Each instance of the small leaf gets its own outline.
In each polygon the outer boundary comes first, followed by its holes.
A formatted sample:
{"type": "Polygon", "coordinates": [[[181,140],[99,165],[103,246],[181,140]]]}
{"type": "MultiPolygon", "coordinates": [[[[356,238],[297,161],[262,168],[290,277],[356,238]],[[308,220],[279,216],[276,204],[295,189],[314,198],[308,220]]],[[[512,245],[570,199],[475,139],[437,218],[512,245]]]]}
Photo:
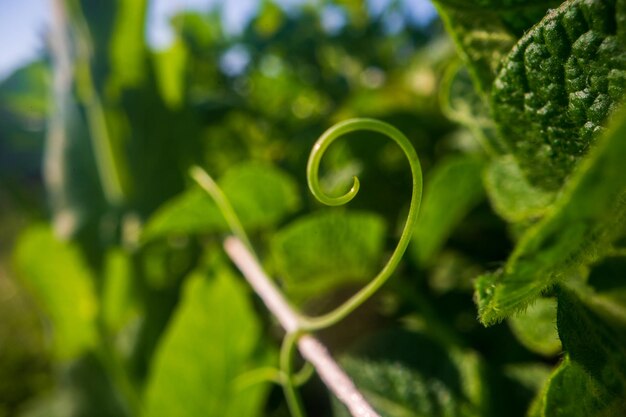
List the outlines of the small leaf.
{"type": "Polygon", "coordinates": [[[556,301],[552,298],[538,298],[532,305],[528,306],[526,310],[509,318],[509,325],[513,333],[520,342],[531,351],[547,356],[553,356],[561,351],[561,343],[558,337],[556,325],[556,301]]]}
{"type": "MultiPolygon", "coordinates": [[[[218,182],[246,229],[255,230],[273,226],[286,216],[296,211],[301,206],[296,183],[289,175],[275,167],[256,163],[245,163],[230,169],[218,182]]],[[[142,237],[144,241],[166,236],[200,233],[211,233],[227,231],[228,227],[220,211],[212,199],[205,191],[194,188],[165,203],[151,218],[144,229],[142,237]]]]}
{"type": "Polygon", "coordinates": [[[546,213],[554,198],[554,194],[531,186],[523,175],[513,156],[509,155],[494,160],[490,163],[485,172],[484,179],[484,184],[495,212],[509,222],[513,223],[539,219],[546,213]]]}
{"type": "Polygon", "coordinates": [[[604,129],[607,119],[623,100],[626,84],[626,50],[625,25],[626,11],[619,0],[567,0],[558,9],[550,11],[544,19],[524,35],[503,63],[492,92],[492,110],[501,134],[532,184],[550,190],[560,189],[565,179],[604,129]]]}
{"type": "Polygon", "coordinates": [[[80,355],[87,349],[96,345],[97,333],[95,321],[98,309],[98,305],[93,286],[93,278],[89,269],[78,248],[70,243],[58,241],[47,226],[37,225],[26,230],[17,243],[14,255],[15,266],[22,280],[50,319],[54,334],[55,354],[62,360],[73,359],[80,355]]]}
{"type": "Polygon", "coordinates": [[[618,121],[597,144],[595,148],[579,166],[546,216],[523,235],[511,256],[502,270],[479,278],[476,284],[476,296],[481,322],[491,324],[523,308],[543,291],[560,280],[576,274],[578,268],[593,263],[609,249],[612,241],[620,236],[623,229],[622,225],[626,210],[624,191],[626,184],[622,171],[624,156],[626,152],[626,119],[623,112],[618,121]]]}
{"type": "Polygon", "coordinates": [[[283,279],[288,292],[292,294],[307,295],[318,294],[344,284],[370,281],[377,271],[383,248],[385,233],[385,223],[378,215],[360,212],[347,212],[325,211],[302,217],[281,230],[273,238],[271,244],[273,258],[275,259],[279,277],[283,279]]]}
{"type": "Polygon", "coordinates": [[[423,202],[413,236],[411,252],[420,263],[425,264],[439,251],[452,231],[470,210],[478,204],[484,195],[481,178],[482,162],[475,157],[457,157],[446,159],[433,169],[426,182],[423,202]]]}
{"type": "Polygon", "coordinates": [[[185,285],[182,300],[159,346],[153,363],[145,397],[145,417],[174,417],[201,416],[246,417],[260,416],[267,386],[263,383],[241,388],[236,386],[235,380],[254,365],[261,334],[260,324],[250,302],[247,298],[247,291],[226,268],[222,267],[215,271],[214,276],[208,277],[199,273],[192,274],[185,285]]]}

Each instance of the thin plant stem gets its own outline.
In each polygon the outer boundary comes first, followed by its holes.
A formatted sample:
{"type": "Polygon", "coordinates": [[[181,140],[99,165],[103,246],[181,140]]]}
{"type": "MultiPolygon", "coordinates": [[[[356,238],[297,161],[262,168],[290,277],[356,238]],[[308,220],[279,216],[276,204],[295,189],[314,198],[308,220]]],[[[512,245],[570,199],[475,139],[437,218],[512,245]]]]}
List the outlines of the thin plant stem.
{"type": "Polygon", "coordinates": [[[303,317],[303,330],[314,331],[332,326],[347,316],[373,295],[390,277],[397,267],[410,241],[418,214],[421,201],[422,189],[422,174],[420,162],[414,148],[406,136],[394,127],[386,123],[373,119],[362,118],[358,119],[352,119],[337,124],[326,131],[315,144],[309,158],[307,169],[307,178],[310,190],[319,201],[325,204],[333,206],[342,205],[352,200],[356,195],[361,185],[356,175],[353,179],[353,185],[349,191],[343,195],[336,197],[328,196],[321,188],[319,182],[319,165],[326,150],[333,142],[343,135],[354,131],[365,130],[380,133],[388,137],[397,143],[406,155],[409,163],[412,175],[412,197],[406,222],[398,243],[390,258],[377,276],[372,279],[367,285],[341,305],[328,313],[317,317],[303,317]]]}
{"type": "Polygon", "coordinates": [[[293,359],[297,341],[299,337],[299,333],[288,333],[283,340],[280,355],[280,366],[284,373],[283,389],[288,406],[291,413],[292,417],[306,417],[306,413],[303,406],[301,398],[298,392],[295,388],[293,377],[293,359]]]}
{"type": "Polygon", "coordinates": [[[94,84],[91,67],[92,49],[90,31],[78,3],[74,3],[70,11],[63,0],[52,0],[52,6],[55,11],[54,15],[62,37],[68,42],[70,29],[74,29],[74,40],[75,54],[74,71],[66,67],[67,76],[74,78],[78,98],[84,106],[98,174],[105,198],[110,206],[117,207],[124,203],[126,196],[123,180],[123,171],[127,167],[123,160],[123,154],[115,147],[107,125],[104,109],[101,100],[94,84]],[[69,22],[69,13],[71,13],[74,25],[70,27],[69,22]]]}
{"type": "Polygon", "coordinates": [[[252,246],[246,233],[237,215],[229,201],[221,189],[209,174],[201,168],[196,166],[192,166],[189,171],[190,176],[210,195],[218,206],[228,225],[233,234],[239,238],[248,248],[253,254],[254,252],[252,246]]]}

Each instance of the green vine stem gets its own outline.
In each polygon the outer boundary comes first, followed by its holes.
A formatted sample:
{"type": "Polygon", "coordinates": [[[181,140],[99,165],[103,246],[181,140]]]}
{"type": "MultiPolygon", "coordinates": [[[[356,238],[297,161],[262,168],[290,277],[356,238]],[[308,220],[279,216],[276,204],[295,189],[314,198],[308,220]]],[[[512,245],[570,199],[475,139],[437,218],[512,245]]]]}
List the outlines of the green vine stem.
{"type": "Polygon", "coordinates": [[[406,155],[409,163],[412,175],[412,197],[406,222],[398,243],[390,258],[380,272],[367,285],[341,305],[328,313],[317,317],[301,317],[301,331],[314,331],[332,326],[347,316],[373,295],[390,277],[397,267],[409,243],[417,218],[421,201],[423,183],[421,167],[417,154],[413,146],[406,136],[394,127],[384,122],[366,118],[357,118],[338,123],[326,131],[318,140],[314,146],[310,155],[307,167],[307,178],[309,187],[312,193],[320,202],[332,206],[343,205],[352,200],[358,192],[360,185],[358,178],[354,176],[352,188],[343,195],[336,197],[327,195],[321,188],[319,182],[319,166],[324,153],[333,142],[345,134],[356,131],[371,131],[383,134],[397,143],[406,155]]]}
{"type": "Polygon", "coordinates": [[[296,347],[300,334],[299,332],[292,332],[287,334],[283,340],[280,353],[280,367],[284,374],[283,388],[288,406],[292,417],[307,417],[299,394],[295,387],[293,365],[293,359],[296,347]]]}
{"type": "Polygon", "coordinates": [[[253,254],[254,252],[251,243],[236,213],[225,194],[209,174],[201,168],[196,166],[194,166],[189,169],[189,174],[214,200],[233,234],[239,238],[247,247],[253,254]]]}

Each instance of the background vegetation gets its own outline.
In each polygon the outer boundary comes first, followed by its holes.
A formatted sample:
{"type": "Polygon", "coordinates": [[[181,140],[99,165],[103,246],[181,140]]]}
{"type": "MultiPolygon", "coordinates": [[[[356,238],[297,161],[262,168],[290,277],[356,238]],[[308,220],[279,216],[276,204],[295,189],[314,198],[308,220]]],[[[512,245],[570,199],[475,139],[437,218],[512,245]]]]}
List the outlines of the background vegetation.
{"type": "MultiPolygon", "coordinates": [[[[407,212],[411,186],[408,164],[397,146],[373,134],[357,133],[332,146],[323,162],[322,183],[331,193],[340,194],[358,174],[363,189],[348,207],[327,209],[308,193],[304,168],[316,137],[334,123],[352,117],[376,117],[394,125],[413,142],[426,177],[422,210],[403,264],[385,288],[349,318],[319,335],[383,416],[617,416],[626,413],[626,320],[623,252],[625,121],[618,109],[626,83],[626,6],[622,0],[517,1],[489,0],[440,1],[437,5],[441,18],[425,24],[410,18],[410,2],[392,2],[376,14],[360,1],[337,0],[287,9],[265,0],[240,35],[223,29],[219,13],[181,12],[171,20],[176,40],[164,51],[149,50],[144,39],[147,1],[98,2],[58,0],[45,57],[15,72],[0,85],[0,416],[288,416],[280,387],[254,378],[255,370],[276,366],[281,331],[229,262],[220,245],[228,229],[216,205],[189,177],[188,168],[199,164],[215,177],[241,218],[264,265],[294,304],[310,314],[328,311],[373,277],[394,247],[407,212]]],[[[347,415],[314,375],[301,389],[309,416],[347,415]]]]}

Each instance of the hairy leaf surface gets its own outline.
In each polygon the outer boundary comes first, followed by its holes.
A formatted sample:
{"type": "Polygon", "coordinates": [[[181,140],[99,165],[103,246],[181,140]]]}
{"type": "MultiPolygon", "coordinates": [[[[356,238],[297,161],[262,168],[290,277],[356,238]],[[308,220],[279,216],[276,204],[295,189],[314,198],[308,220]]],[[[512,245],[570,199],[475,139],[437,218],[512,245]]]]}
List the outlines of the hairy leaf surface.
{"type": "MultiPolygon", "coordinates": [[[[382,417],[441,417],[448,416],[469,417],[485,417],[489,415],[485,400],[486,388],[483,384],[481,366],[478,356],[470,353],[448,351],[422,335],[405,332],[389,332],[379,335],[378,340],[372,340],[361,348],[343,358],[341,363],[366,398],[382,417]]],[[[348,417],[349,413],[343,406],[335,402],[335,417],[348,417]]]]}
{"type": "Polygon", "coordinates": [[[524,307],[548,287],[574,273],[576,268],[594,262],[607,251],[612,241],[621,235],[626,206],[623,193],[626,182],[623,173],[623,162],[626,155],[626,118],[621,118],[599,142],[596,147],[577,169],[546,217],[526,232],[520,240],[513,253],[502,270],[479,278],[476,285],[476,294],[481,322],[491,324],[524,307]]]}
{"type": "Polygon", "coordinates": [[[455,40],[462,56],[479,86],[484,92],[489,91],[497,73],[501,61],[509,52],[523,33],[543,17],[550,7],[555,7],[561,3],[559,0],[529,0],[435,0],[436,4],[449,32],[455,40]]]}
{"type": "Polygon", "coordinates": [[[492,92],[493,113],[501,134],[532,184],[551,190],[560,188],[564,180],[602,132],[608,117],[623,100],[626,84],[626,0],[570,0],[551,12],[519,41],[503,63],[492,92]]]}

